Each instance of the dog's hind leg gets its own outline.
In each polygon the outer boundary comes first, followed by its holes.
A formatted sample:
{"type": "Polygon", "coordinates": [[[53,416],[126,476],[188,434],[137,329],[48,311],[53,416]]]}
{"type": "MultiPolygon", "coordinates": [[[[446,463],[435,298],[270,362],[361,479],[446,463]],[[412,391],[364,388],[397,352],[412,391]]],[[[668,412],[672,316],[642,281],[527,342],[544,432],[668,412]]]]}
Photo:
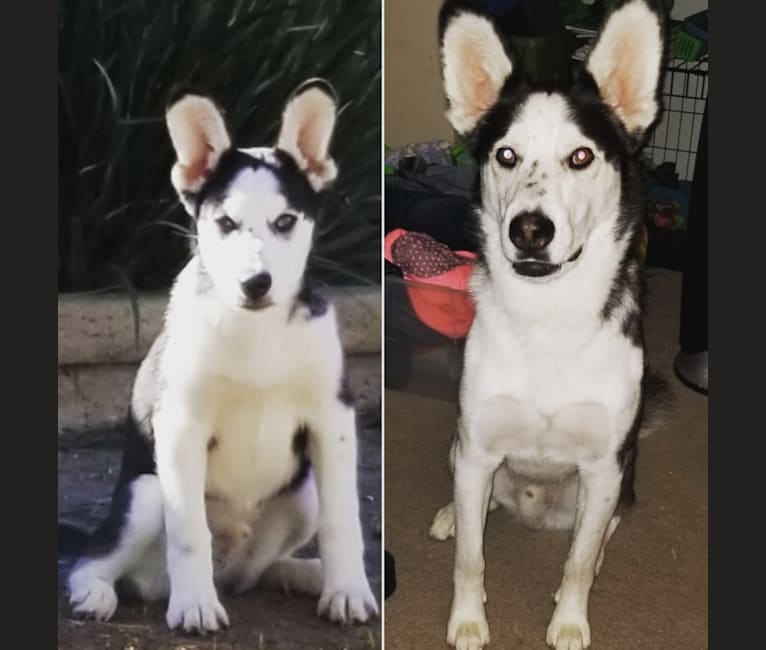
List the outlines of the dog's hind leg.
{"type": "Polygon", "coordinates": [[[287,494],[278,495],[271,500],[253,525],[253,543],[248,550],[247,558],[242,566],[225,569],[221,582],[231,584],[235,592],[240,593],[258,585],[317,595],[321,593],[323,583],[321,562],[318,558],[308,559],[289,557],[313,537],[317,530],[318,516],[318,497],[314,477],[310,472],[301,486],[287,494]]]}
{"type": "MultiPolygon", "coordinates": [[[[434,517],[429,531],[429,535],[436,540],[442,541],[455,536],[455,507],[453,501],[438,510],[434,517]]],[[[488,509],[489,513],[495,511],[499,506],[498,502],[490,498],[488,509]]]]}
{"type": "Polygon", "coordinates": [[[295,558],[291,557],[278,560],[263,573],[260,582],[261,586],[280,589],[286,592],[294,592],[303,593],[313,596],[321,596],[323,584],[321,559],[317,558],[295,558]]]}
{"type": "MultiPolygon", "coordinates": [[[[432,521],[429,531],[429,535],[436,540],[442,541],[455,536],[455,509],[454,502],[451,502],[438,510],[432,521]]],[[[450,447],[449,456],[449,464],[451,472],[454,474],[455,461],[457,442],[457,436],[455,436],[450,447]]],[[[489,512],[496,510],[500,505],[494,498],[490,498],[488,508],[489,512]]],[[[493,484],[493,495],[497,479],[497,472],[493,484]]]]}
{"type": "Polygon", "coordinates": [[[114,586],[117,581],[129,575],[143,559],[144,553],[160,538],[163,527],[163,509],[158,479],[155,475],[143,474],[118,489],[113,498],[110,513],[106,521],[91,537],[86,555],[78,560],[68,577],[69,600],[76,614],[102,621],[109,620],[115,612],[118,601],[114,586]]]}

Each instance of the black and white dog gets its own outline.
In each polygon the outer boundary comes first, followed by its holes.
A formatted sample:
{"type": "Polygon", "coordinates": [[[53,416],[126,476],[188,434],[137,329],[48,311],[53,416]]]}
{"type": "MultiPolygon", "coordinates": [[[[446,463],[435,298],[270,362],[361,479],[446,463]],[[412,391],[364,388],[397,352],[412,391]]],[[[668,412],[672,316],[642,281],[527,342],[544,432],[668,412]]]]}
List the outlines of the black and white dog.
{"type": "Polygon", "coordinates": [[[166,623],[190,631],[212,631],[229,622],[217,589],[245,590],[257,584],[273,584],[319,596],[318,612],[337,622],[365,621],[378,610],[365,573],[356,478],[357,458],[355,413],[344,377],[343,356],[333,309],[303,278],[322,192],[337,174],[328,150],[336,118],[336,98],[327,82],[310,79],[287,102],[276,147],[233,149],[221,113],[209,98],[187,93],[168,108],[167,124],[177,157],[170,179],[196,225],[197,245],[193,256],[174,283],[163,329],[140,368],[133,389],[128,436],[108,518],[91,536],[67,580],[74,612],[107,621],[117,608],[116,582],[147,600],[169,598],[166,623]],[[320,559],[298,559],[291,555],[318,532],[320,559]]]}
{"type": "Polygon", "coordinates": [[[454,590],[447,641],[461,650],[482,648],[490,641],[485,611],[483,535],[487,510],[502,505],[532,527],[575,530],[547,633],[547,644],[559,650],[579,650],[592,644],[587,612],[590,588],[603,560],[604,547],[618,523],[617,505],[632,503],[637,437],[655,419],[648,408],[662,382],[652,382],[646,368],[642,329],[642,274],[639,242],[646,205],[638,152],[659,112],[659,92],[665,45],[663,13],[649,0],[626,1],[608,17],[584,66],[567,86],[535,85],[524,80],[515,56],[490,18],[463,2],[446,2],[439,19],[444,84],[449,103],[448,119],[458,132],[473,135],[480,169],[480,199],[476,212],[482,241],[481,262],[471,284],[477,312],[466,346],[458,428],[451,455],[454,477],[454,503],[438,511],[430,533],[440,540],[455,534],[454,590]]]}

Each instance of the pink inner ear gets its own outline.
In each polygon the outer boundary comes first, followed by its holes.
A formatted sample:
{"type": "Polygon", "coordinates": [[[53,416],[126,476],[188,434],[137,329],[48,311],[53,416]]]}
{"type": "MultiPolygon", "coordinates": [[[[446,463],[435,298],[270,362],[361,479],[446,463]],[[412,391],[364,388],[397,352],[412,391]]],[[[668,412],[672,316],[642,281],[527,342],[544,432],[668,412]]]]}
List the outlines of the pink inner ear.
{"type": "Polygon", "coordinates": [[[202,157],[188,165],[180,165],[181,172],[184,180],[190,186],[199,182],[206,176],[208,171],[207,166],[207,157],[202,157]]]}
{"type": "Polygon", "coordinates": [[[309,121],[300,128],[297,135],[297,146],[306,163],[306,172],[309,174],[322,175],[326,167],[326,162],[320,159],[315,155],[318,145],[312,137],[313,130],[316,128],[315,123],[319,121],[318,118],[313,118],[313,120],[309,121]]]}
{"type": "Polygon", "coordinates": [[[625,84],[617,72],[613,71],[609,76],[604,87],[604,96],[608,104],[615,109],[624,108],[627,94],[625,84]]]}
{"type": "Polygon", "coordinates": [[[624,31],[613,37],[617,44],[612,55],[614,64],[606,79],[603,92],[605,100],[614,108],[620,112],[623,117],[628,118],[641,112],[646,90],[643,86],[642,72],[644,64],[640,44],[634,34],[624,31]]]}
{"type": "Polygon", "coordinates": [[[473,97],[473,109],[478,113],[482,113],[496,100],[496,93],[488,74],[483,67],[483,62],[480,56],[472,44],[466,44],[462,49],[462,53],[465,69],[474,71],[471,75],[466,75],[463,90],[465,97],[473,97]]]}

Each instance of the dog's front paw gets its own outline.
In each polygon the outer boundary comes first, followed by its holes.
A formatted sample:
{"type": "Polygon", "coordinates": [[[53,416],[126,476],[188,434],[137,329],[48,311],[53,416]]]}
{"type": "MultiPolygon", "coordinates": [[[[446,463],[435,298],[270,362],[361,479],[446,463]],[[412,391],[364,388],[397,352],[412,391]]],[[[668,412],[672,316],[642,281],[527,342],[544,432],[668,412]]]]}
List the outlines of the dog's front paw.
{"type": "Polygon", "coordinates": [[[346,587],[334,586],[328,583],[324,588],[318,604],[317,612],[321,616],[325,616],[332,621],[340,623],[366,622],[370,617],[378,614],[378,608],[377,603],[366,579],[364,578],[355,585],[346,587]]]}
{"type": "Polygon", "coordinates": [[[589,647],[591,643],[590,628],[588,622],[585,618],[573,616],[564,616],[558,617],[554,612],[554,616],[547,630],[546,640],[548,645],[558,650],[583,650],[589,647]]]}
{"type": "Polygon", "coordinates": [[[458,650],[480,650],[489,644],[490,638],[488,624],[485,617],[481,616],[475,620],[466,620],[453,616],[449,620],[447,639],[448,643],[453,646],[458,650]]]}
{"type": "Polygon", "coordinates": [[[75,588],[70,594],[70,603],[73,607],[73,612],[77,615],[86,618],[92,618],[98,621],[108,621],[113,615],[119,601],[112,585],[100,579],[92,579],[86,584],[75,588]]]}
{"type": "Polygon", "coordinates": [[[429,533],[432,538],[442,541],[455,536],[455,514],[454,503],[450,503],[439,510],[434,517],[429,533]]]}
{"type": "Polygon", "coordinates": [[[167,625],[172,629],[181,627],[187,632],[195,632],[203,634],[209,631],[217,631],[221,624],[228,626],[229,620],[226,612],[218,598],[213,586],[207,589],[187,591],[176,590],[172,591],[166,616],[167,625]]]}

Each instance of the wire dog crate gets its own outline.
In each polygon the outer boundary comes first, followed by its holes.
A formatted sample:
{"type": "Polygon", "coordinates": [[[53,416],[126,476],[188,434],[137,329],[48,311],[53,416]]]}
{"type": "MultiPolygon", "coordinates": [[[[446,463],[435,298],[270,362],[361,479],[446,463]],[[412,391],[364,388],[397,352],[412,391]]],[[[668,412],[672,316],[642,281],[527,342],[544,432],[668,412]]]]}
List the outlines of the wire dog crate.
{"type": "Polygon", "coordinates": [[[703,115],[708,93],[708,58],[704,56],[701,60],[691,61],[676,59],[667,67],[662,94],[664,111],[663,116],[645,150],[655,166],[669,162],[675,163],[679,181],[692,181],[703,115]]]}

